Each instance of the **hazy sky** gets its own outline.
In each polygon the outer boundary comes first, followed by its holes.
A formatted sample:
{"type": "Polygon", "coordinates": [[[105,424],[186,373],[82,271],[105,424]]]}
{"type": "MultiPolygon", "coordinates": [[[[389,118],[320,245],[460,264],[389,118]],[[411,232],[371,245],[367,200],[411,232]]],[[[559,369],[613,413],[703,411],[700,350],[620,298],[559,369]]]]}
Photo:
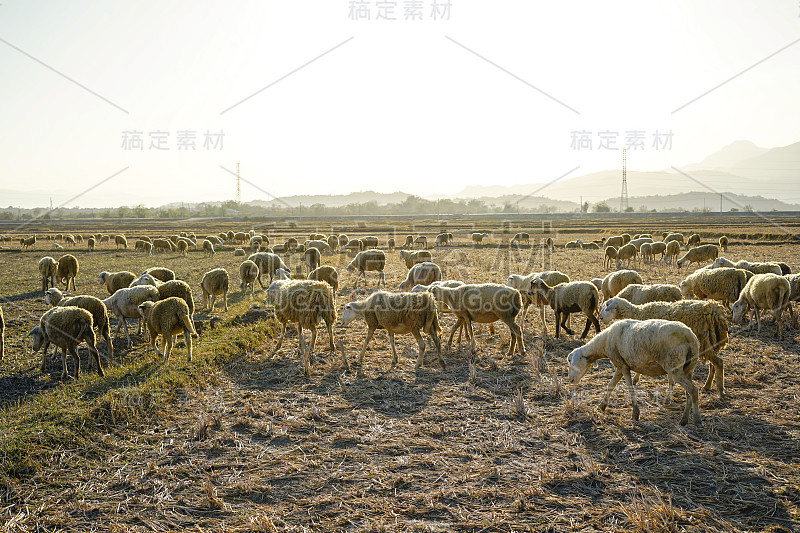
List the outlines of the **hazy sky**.
{"type": "MultiPolygon", "coordinates": [[[[574,175],[618,167],[622,152],[598,148],[601,131],[617,132],[616,147],[624,147],[628,132],[642,132],[645,147],[629,153],[628,169],[653,170],[695,162],[736,139],[747,139],[768,148],[800,141],[800,41],[697,100],[703,94],[800,38],[800,4],[796,1],[567,2],[450,0],[449,20],[433,20],[433,1],[327,0],[284,1],[52,2],[1,0],[0,5],[0,205],[56,205],[128,168],[68,205],[125,205],[234,199],[235,179],[221,167],[234,170],[239,161],[243,178],[272,194],[341,193],[369,189],[383,192],[454,193],[469,185],[526,183],[551,180],[580,165],[574,175]],[[571,145],[574,131],[589,131],[593,149],[575,150],[571,145]],[[655,132],[672,132],[671,149],[652,147],[655,132]],[[370,20],[352,20],[351,4],[361,4],[369,10],[370,20]],[[382,5],[394,6],[394,20],[378,19],[382,5]],[[206,133],[224,134],[221,145],[206,144],[206,133]],[[189,145],[192,131],[196,150],[179,150],[179,136],[189,145]],[[421,20],[414,20],[413,4],[421,4],[421,20]],[[136,131],[141,132],[142,150],[135,145],[136,131]]],[[[242,200],[269,199],[269,195],[244,183],[242,200]]]]}

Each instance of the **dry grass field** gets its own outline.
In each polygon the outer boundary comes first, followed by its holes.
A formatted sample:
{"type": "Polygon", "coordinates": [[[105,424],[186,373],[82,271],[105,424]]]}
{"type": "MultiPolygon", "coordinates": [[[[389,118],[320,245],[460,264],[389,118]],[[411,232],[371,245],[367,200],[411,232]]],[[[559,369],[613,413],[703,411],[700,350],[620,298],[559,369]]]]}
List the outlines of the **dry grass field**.
{"type": "MultiPolygon", "coordinates": [[[[6,320],[6,357],[0,364],[0,521],[4,531],[616,531],[797,531],[800,527],[800,332],[789,327],[779,342],[770,315],[760,336],[731,329],[731,340],[721,354],[726,366],[727,400],[701,390],[702,428],[678,425],[685,397],[680,386],[666,404],[666,379],[642,379],[637,387],[642,419],[634,424],[626,388],[619,385],[605,414],[597,408],[613,371],[608,360],[598,362],[575,391],[566,387],[566,355],[583,342],[566,334],[554,340],[553,313],[547,310],[549,337],[543,338],[537,312],[530,310],[525,326],[527,364],[512,364],[506,354],[510,332],[498,322],[493,336],[485,325],[475,327],[479,350],[473,360],[465,342],[444,353],[447,369],[440,369],[430,348],[423,368],[415,371],[417,347],[412,336],[398,336],[399,366],[390,372],[391,351],[386,333],[377,332],[365,357],[363,379],[344,371],[340,353],[329,353],[323,327],[310,377],[305,376],[297,354],[299,339],[292,328],[278,354],[271,354],[280,329],[261,289],[252,297],[238,291],[238,258],[229,245],[210,259],[193,250],[186,259],[174,253],[145,256],[132,250],[134,235],[168,235],[182,229],[204,235],[230,229],[248,231],[253,223],[208,221],[74,222],[35,226],[38,233],[126,233],[131,249],[117,250],[106,244],[89,254],[84,245],[57,251],[41,238],[33,250],[20,251],[18,242],[6,242],[0,253],[0,299],[6,320]],[[137,274],[151,266],[167,266],[193,287],[198,308],[201,302],[199,281],[205,271],[224,266],[231,276],[230,309],[195,313],[200,336],[194,343],[194,361],[187,364],[183,342],[164,363],[138,335],[129,350],[122,335],[115,339],[115,362],[107,362],[105,378],[89,371],[87,350],[82,349],[84,373],[76,380],[60,381],[60,361],[39,372],[41,354],[32,354],[28,333],[45,310],[36,265],[41,256],[74,253],[80,261],[78,292],[107,297],[95,278],[100,271],[130,270],[137,274]]],[[[547,234],[561,244],[579,237],[586,241],[625,230],[699,232],[707,243],[724,233],[732,237],[728,259],[781,260],[800,272],[800,249],[784,231],[761,219],[730,217],[723,219],[576,219],[553,221],[543,235],[541,221],[515,220],[505,236],[498,221],[450,221],[446,229],[456,234],[456,245],[431,250],[449,279],[505,283],[509,274],[557,268],[576,280],[603,276],[602,251],[557,249],[550,255],[536,244],[547,234]],[[504,244],[517,231],[531,231],[531,246],[513,250],[504,244]],[[486,246],[472,247],[469,232],[485,228],[492,233],[486,246]]],[[[379,236],[383,248],[394,222],[256,225],[276,242],[315,231],[379,236]]],[[[358,355],[367,327],[357,320],[346,328],[337,322],[333,332],[351,363],[358,355]]],[[[678,283],[688,272],[660,263],[636,266],[647,283],[678,283]]],[[[354,277],[344,272],[348,257],[338,254],[322,258],[340,271],[339,306],[366,293],[352,291],[354,277]]],[[[394,291],[408,272],[396,252],[387,253],[386,286],[394,291]]],[[[402,222],[396,234],[427,234],[430,241],[443,226],[433,221],[402,222]]],[[[443,338],[449,336],[452,315],[442,315],[443,338]]],[[[708,368],[700,362],[694,381],[703,384],[708,368]]],[[[795,235],[798,219],[778,220],[795,235]]],[[[302,257],[296,253],[285,260],[294,268],[302,257]]],[[[368,292],[373,290],[377,275],[367,274],[368,292]]],[[[583,326],[584,319],[575,314],[572,325],[583,326]]]]}

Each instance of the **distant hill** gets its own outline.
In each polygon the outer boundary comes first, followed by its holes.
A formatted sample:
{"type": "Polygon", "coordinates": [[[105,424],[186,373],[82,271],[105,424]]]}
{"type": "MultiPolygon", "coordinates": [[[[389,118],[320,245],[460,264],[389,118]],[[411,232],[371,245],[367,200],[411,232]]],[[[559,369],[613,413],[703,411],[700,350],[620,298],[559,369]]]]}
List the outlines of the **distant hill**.
{"type": "MultiPolygon", "coordinates": [[[[629,197],[629,206],[638,211],[643,206],[650,210],[654,209],[658,211],[680,209],[689,211],[707,209],[714,213],[720,211],[720,194],[697,192],[689,192],[679,194],[659,196],[654,195],[629,197]]],[[[732,209],[743,211],[748,208],[754,211],[766,212],[775,210],[780,211],[800,211],[800,204],[790,203],[775,199],[758,196],[748,196],[729,193],[722,193],[722,211],[728,212],[732,209]]],[[[617,207],[619,203],[619,196],[606,199],[607,204],[612,207],[617,207]]]]}
{"type": "Polygon", "coordinates": [[[708,156],[699,163],[685,166],[685,170],[702,170],[729,169],[733,167],[744,160],[759,156],[769,151],[769,149],[759,147],[750,141],[744,140],[738,140],[724,147],[718,151],[708,156]]]}

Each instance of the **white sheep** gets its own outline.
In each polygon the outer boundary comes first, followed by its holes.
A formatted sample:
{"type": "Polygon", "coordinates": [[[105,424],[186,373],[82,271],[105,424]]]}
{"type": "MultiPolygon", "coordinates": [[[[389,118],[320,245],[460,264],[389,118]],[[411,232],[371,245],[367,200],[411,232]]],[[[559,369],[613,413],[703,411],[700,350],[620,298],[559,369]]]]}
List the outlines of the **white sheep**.
{"type": "Polygon", "coordinates": [[[307,248],[304,252],[304,263],[309,273],[315,269],[320,266],[321,261],[320,252],[318,248],[313,247],[307,248]]]}
{"type": "Polygon", "coordinates": [[[213,257],[215,253],[215,247],[211,241],[206,239],[203,243],[202,248],[203,246],[204,255],[209,257],[213,257]]]}
{"type": "Polygon", "coordinates": [[[255,287],[255,283],[258,278],[259,272],[258,266],[252,260],[245,260],[240,264],[239,273],[241,281],[240,286],[241,291],[245,293],[249,285],[251,291],[251,295],[254,295],[255,287]]]}
{"type": "Polygon", "coordinates": [[[362,276],[364,280],[364,284],[366,289],[366,271],[377,271],[379,274],[379,279],[376,287],[383,283],[385,288],[385,278],[384,271],[386,260],[384,252],[376,249],[370,249],[358,253],[352,261],[347,265],[347,272],[357,272],[356,280],[354,284],[354,290],[358,282],[358,276],[362,276]]]}
{"type": "Polygon", "coordinates": [[[307,277],[308,280],[323,281],[327,283],[331,286],[335,303],[335,300],[339,285],[337,270],[333,266],[327,265],[322,265],[310,272],[307,277]]]}
{"type": "Polygon", "coordinates": [[[109,359],[113,359],[114,351],[112,340],[110,336],[110,327],[109,323],[108,310],[102,301],[94,296],[86,295],[67,297],[57,288],[49,288],[45,295],[44,302],[52,307],[75,306],[86,310],[92,315],[94,328],[96,327],[101,337],[105,340],[109,359]]]}
{"type": "Polygon", "coordinates": [[[266,252],[259,252],[249,256],[248,259],[252,261],[258,266],[259,270],[258,281],[263,290],[265,287],[261,277],[264,275],[269,275],[270,283],[273,281],[276,269],[280,268],[288,270],[288,268],[281,258],[277,254],[266,252]]]}
{"type": "Polygon", "coordinates": [[[690,328],[680,322],[654,319],[640,321],[630,319],[618,321],[590,340],[587,344],[572,351],[568,357],[569,369],[568,377],[570,385],[577,385],[592,364],[600,358],[609,358],[617,368],[599,408],[604,411],[608,405],[610,394],[623,377],[629,389],[632,406],[632,420],[639,420],[639,410],[635,390],[635,383],[631,375],[631,371],[648,376],[659,376],[667,374],[671,382],[678,382],[686,391],[687,397],[686,404],[680,424],[687,425],[691,413],[695,425],[701,427],[698,390],[691,377],[699,356],[700,345],[697,337],[690,328]]]}
{"type": "Polygon", "coordinates": [[[604,299],[607,300],[615,296],[628,285],[633,284],[644,284],[640,274],[633,270],[619,270],[610,273],[603,278],[601,289],[604,299]]]}
{"type": "Polygon", "coordinates": [[[197,337],[190,315],[188,306],[184,300],[178,297],[170,297],[157,302],[147,301],[140,304],[138,308],[140,315],[145,322],[149,332],[151,344],[156,353],[163,357],[165,361],[169,359],[175,336],[183,333],[187,348],[187,361],[192,362],[192,337],[197,337]],[[160,351],[156,345],[159,334],[162,338],[160,351]]]}
{"type": "Polygon", "coordinates": [[[772,273],[778,275],[783,275],[784,273],[780,263],[776,262],[751,262],[743,260],[734,263],[723,257],[717,257],[710,268],[718,268],[722,267],[737,268],[747,270],[755,274],[761,274],[772,273]]]}
{"type": "MultiPolygon", "coordinates": [[[[67,351],[75,360],[75,376],[76,380],[80,371],[80,358],[76,349],[77,345],[85,341],[88,346],[94,365],[100,376],[104,375],[97,349],[92,316],[87,310],[72,306],[55,307],[47,311],[40,319],[40,325],[35,327],[29,334],[33,339],[33,351],[38,352],[41,348],[45,357],[50,343],[62,349],[62,370],[61,379],[67,378],[67,368],[66,357],[67,351]]],[[[41,372],[45,372],[46,357],[42,358],[41,372]]]]}
{"type": "Polygon", "coordinates": [[[708,244],[706,245],[698,246],[689,250],[684,256],[677,260],[676,266],[680,269],[684,263],[690,264],[693,263],[698,263],[717,259],[719,252],[719,248],[713,244],[708,244]]]}
{"type": "Polygon", "coordinates": [[[622,262],[627,260],[626,267],[629,268],[632,259],[636,263],[636,260],[638,251],[635,246],[630,243],[627,243],[619,248],[617,251],[616,266],[617,269],[621,268],[622,262]]]}
{"type": "Polygon", "coordinates": [[[97,277],[98,283],[106,286],[109,295],[113,295],[118,290],[122,288],[128,287],[133,283],[136,278],[135,274],[129,271],[115,272],[102,271],[97,277]]]}
{"type": "MultiPolygon", "coordinates": [[[[140,319],[139,306],[146,301],[150,301],[154,302],[159,300],[159,293],[157,288],[147,285],[142,286],[121,288],[109,297],[102,301],[108,310],[118,318],[117,326],[115,330],[114,337],[118,335],[121,325],[124,329],[129,349],[131,342],[127,324],[127,319],[140,319]]],[[[138,326],[137,334],[141,332],[141,319],[138,326]]]]}
{"type": "Polygon", "coordinates": [[[70,254],[66,254],[58,259],[57,266],[57,271],[56,278],[57,282],[65,284],[67,291],[69,289],[71,281],[73,291],[76,291],[75,279],[79,271],[79,264],[77,258],[70,254]]]}
{"type": "Polygon", "coordinates": [[[438,361],[442,368],[446,368],[441,352],[441,342],[438,334],[440,330],[438,318],[437,305],[432,294],[424,292],[389,293],[384,291],[377,291],[364,300],[350,302],[344,308],[342,315],[342,324],[346,326],[357,316],[363,318],[367,325],[368,331],[358,359],[358,376],[363,375],[363,357],[370,340],[376,329],[384,329],[388,333],[393,355],[391,369],[395,368],[398,360],[395,344],[394,335],[412,333],[420,347],[415,368],[422,367],[426,345],[421,335],[421,331],[429,334],[437,350],[438,361]]]}
{"type": "Polygon", "coordinates": [[[56,260],[49,256],[47,256],[40,259],[38,263],[38,269],[40,274],[42,285],[42,292],[45,294],[49,287],[55,287],[55,282],[58,264],[56,260]]]}
{"type": "Polygon", "coordinates": [[[471,234],[471,238],[474,244],[476,245],[480,245],[483,243],[483,239],[487,238],[490,234],[486,232],[475,232],[471,234]]]}
{"type": "Polygon", "coordinates": [[[604,259],[604,268],[611,268],[612,264],[616,264],[616,261],[618,252],[618,248],[614,246],[608,246],[605,248],[604,259]]]}
{"type": "MultiPolygon", "coordinates": [[[[754,312],[758,326],[758,333],[761,333],[761,323],[760,310],[773,310],[777,329],[776,337],[782,338],[782,327],[781,316],[783,311],[789,304],[791,293],[791,286],[788,279],[779,275],[770,273],[766,274],[755,274],[746,284],[742,290],[738,299],[732,306],[733,321],[739,324],[750,309],[754,312]]],[[[747,327],[752,327],[752,316],[747,327]]]]}
{"type": "Polygon", "coordinates": [[[408,271],[406,279],[399,285],[399,291],[409,291],[415,285],[419,284],[428,285],[435,281],[441,281],[442,277],[442,273],[441,269],[436,263],[430,262],[423,262],[415,265],[408,271]]]}
{"type": "Polygon", "coordinates": [[[432,262],[432,254],[428,251],[424,250],[416,251],[401,250],[400,255],[401,259],[405,262],[407,268],[412,268],[416,264],[427,262],[432,262]]]}
{"type": "Polygon", "coordinates": [[[227,298],[227,294],[229,287],[229,276],[227,271],[223,268],[217,268],[205,273],[201,280],[201,288],[203,296],[203,307],[208,309],[209,312],[213,312],[214,303],[217,295],[223,295],[224,310],[228,311],[227,298]]]}
{"type": "Polygon", "coordinates": [[[599,293],[595,285],[590,282],[582,281],[563,282],[553,286],[549,285],[540,278],[535,278],[531,284],[530,293],[531,297],[538,295],[545,299],[555,313],[556,323],[555,338],[559,337],[561,327],[570,335],[574,334],[567,324],[569,314],[582,311],[587,318],[581,338],[585,338],[593,324],[597,333],[601,332],[599,323],[595,315],[600,303],[599,293]]]}
{"type": "Polygon", "coordinates": [[[678,240],[673,240],[668,242],[665,241],[666,244],[664,256],[664,262],[667,264],[671,264],[676,261],[680,252],[680,244],[678,240]]]}
{"type": "Polygon", "coordinates": [[[710,299],[722,302],[727,308],[738,299],[741,292],[748,280],[754,275],[747,270],[735,268],[723,267],[721,268],[702,268],[689,275],[680,284],[681,293],[684,298],[694,297],[701,300],[710,299]]]}
{"type": "Polygon", "coordinates": [[[551,286],[571,281],[568,275],[556,270],[552,271],[535,272],[524,276],[512,274],[508,277],[506,284],[520,291],[523,303],[523,309],[521,323],[521,328],[523,332],[528,307],[534,303],[539,309],[543,335],[547,336],[544,306],[549,305],[546,299],[542,296],[537,294],[532,296],[530,292],[533,280],[537,278],[541,279],[546,283],[551,286]]]}
{"type": "Polygon", "coordinates": [[[615,295],[618,297],[623,298],[635,304],[639,305],[651,302],[658,301],[672,302],[681,300],[683,296],[680,288],[674,285],[668,284],[642,285],[644,284],[630,284],[615,295]]]}

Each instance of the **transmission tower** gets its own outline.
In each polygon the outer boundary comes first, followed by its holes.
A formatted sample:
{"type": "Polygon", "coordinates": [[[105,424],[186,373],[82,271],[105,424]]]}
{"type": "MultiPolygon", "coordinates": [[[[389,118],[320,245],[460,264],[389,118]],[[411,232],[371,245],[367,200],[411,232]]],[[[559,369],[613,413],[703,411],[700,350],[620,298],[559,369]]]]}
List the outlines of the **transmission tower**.
{"type": "Polygon", "coordinates": [[[236,184],[236,200],[237,204],[241,204],[241,191],[240,182],[239,163],[237,163],[236,168],[236,175],[237,179],[236,184]]]}
{"type": "Polygon", "coordinates": [[[620,199],[620,212],[624,212],[628,207],[628,193],[627,186],[626,163],[626,149],[623,149],[622,174],[622,187],[620,199]]]}

